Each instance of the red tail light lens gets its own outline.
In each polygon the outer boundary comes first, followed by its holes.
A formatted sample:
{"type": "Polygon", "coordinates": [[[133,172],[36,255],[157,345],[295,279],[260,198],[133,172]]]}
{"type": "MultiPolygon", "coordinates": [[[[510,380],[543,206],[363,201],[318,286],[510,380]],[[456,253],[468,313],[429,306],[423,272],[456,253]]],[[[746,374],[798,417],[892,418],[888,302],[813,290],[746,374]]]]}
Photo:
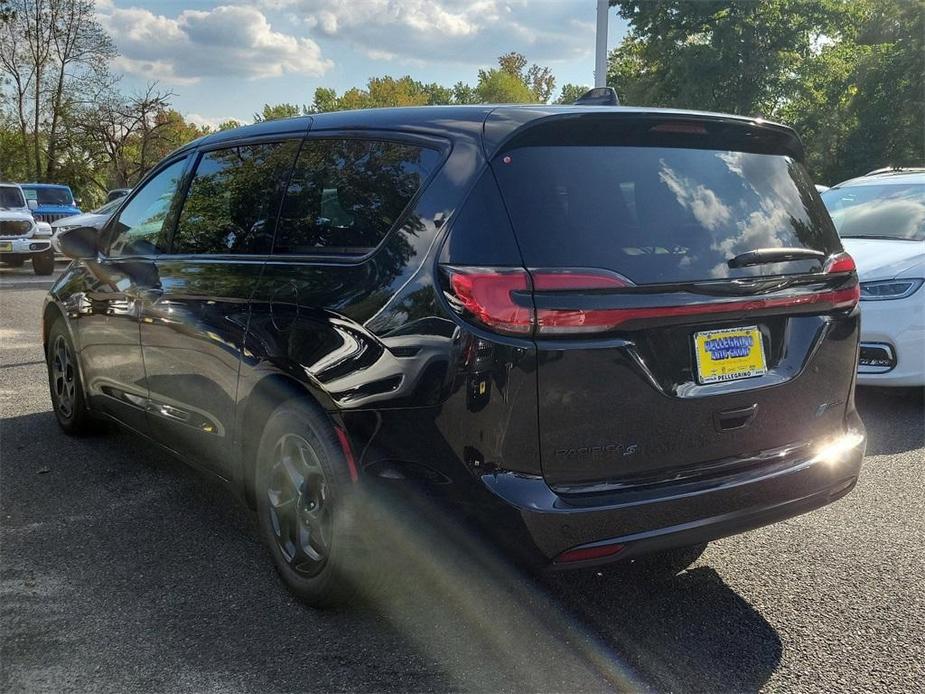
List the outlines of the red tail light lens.
{"type": "MultiPolygon", "coordinates": [[[[860,300],[860,285],[855,281],[850,287],[782,296],[759,296],[736,300],[715,300],[695,303],[597,308],[584,306],[576,307],[574,301],[563,299],[571,293],[590,294],[635,286],[632,282],[610,271],[581,269],[534,269],[451,267],[445,269],[449,283],[448,300],[458,313],[496,332],[522,336],[556,336],[606,332],[628,327],[628,323],[644,320],[728,314],[771,309],[782,309],[818,305],[822,311],[854,308],[860,300]],[[564,306],[556,306],[560,298],[564,306]]],[[[824,269],[825,274],[847,274],[855,271],[854,261],[847,253],[840,253],[827,260],[824,269]]]]}
{"type": "Polygon", "coordinates": [[[531,333],[533,328],[533,307],[519,305],[514,301],[513,292],[518,291],[527,292],[529,288],[529,279],[525,270],[505,270],[478,268],[448,268],[451,292],[447,294],[448,299],[457,311],[470,317],[480,323],[499,332],[518,335],[526,335],[531,333]]]}
{"type": "Polygon", "coordinates": [[[481,324],[499,332],[515,335],[530,335],[535,327],[539,333],[571,333],[587,331],[597,331],[611,327],[610,310],[547,310],[535,311],[530,293],[602,290],[633,286],[628,280],[607,271],[558,269],[552,270],[539,269],[528,272],[522,269],[512,269],[445,267],[449,279],[450,291],[446,295],[454,309],[481,324]]]}
{"type": "MultiPolygon", "coordinates": [[[[856,264],[852,257],[846,252],[842,252],[829,258],[825,265],[824,270],[826,274],[834,274],[856,272],[856,264]]],[[[859,282],[855,282],[854,285],[848,288],[835,291],[829,293],[836,295],[833,300],[836,308],[852,308],[858,304],[860,300],[861,289],[859,282]]]]}
{"type": "Polygon", "coordinates": [[[826,274],[831,274],[856,271],[856,264],[852,257],[847,252],[842,252],[832,256],[826,262],[824,270],[826,274]]]}
{"type": "Polygon", "coordinates": [[[534,291],[592,290],[599,289],[610,289],[633,286],[631,282],[615,274],[604,271],[596,272],[584,270],[532,270],[532,276],[534,291]]]}

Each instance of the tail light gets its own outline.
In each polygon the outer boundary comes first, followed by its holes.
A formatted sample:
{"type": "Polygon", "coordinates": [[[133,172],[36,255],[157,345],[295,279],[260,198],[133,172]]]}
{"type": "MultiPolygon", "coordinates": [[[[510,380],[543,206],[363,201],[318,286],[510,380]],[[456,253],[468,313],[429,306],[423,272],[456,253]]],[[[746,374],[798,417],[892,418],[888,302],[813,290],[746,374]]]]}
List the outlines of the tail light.
{"type": "Polygon", "coordinates": [[[566,309],[535,309],[533,297],[544,292],[555,292],[609,290],[633,285],[628,280],[608,271],[559,269],[549,270],[537,270],[458,267],[446,266],[450,291],[446,292],[447,299],[456,311],[482,325],[498,332],[513,335],[531,335],[535,332],[540,333],[598,331],[610,328],[610,322],[605,316],[610,310],[566,309]]]}
{"type": "MultiPolygon", "coordinates": [[[[835,308],[843,309],[855,307],[860,302],[861,292],[860,282],[856,281],[850,287],[830,292],[833,296],[832,301],[835,308]]],[[[847,252],[842,252],[830,257],[824,267],[824,273],[829,274],[843,274],[856,273],[856,265],[854,259],[847,252]]]]}
{"type": "Polygon", "coordinates": [[[524,304],[515,302],[514,293],[521,292],[529,296],[529,276],[525,270],[508,270],[473,268],[448,268],[451,292],[446,294],[454,309],[481,324],[502,333],[521,335],[531,334],[533,326],[533,309],[528,297],[524,304]]]}
{"type": "MultiPolygon", "coordinates": [[[[615,307],[594,307],[586,304],[607,303],[582,300],[596,294],[615,296],[613,291],[637,287],[631,281],[613,272],[593,269],[523,269],[444,266],[449,285],[445,293],[452,307],[461,315],[487,328],[503,334],[525,336],[554,336],[609,332],[642,320],[739,313],[759,310],[819,306],[822,311],[849,309],[857,305],[860,298],[860,287],[856,280],[846,288],[763,297],[713,299],[705,302],[677,302],[677,294],[655,295],[655,300],[662,299],[664,303],[615,307]]],[[[827,260],[823,272],[827,275],[848,275],[855,272],[855,263],[847,253],[840,253],[827,260]]],[[[638,299],[641,295],[637,292],[632,295],[638,299]]],[[[624,293],[623,298],[633,298],[624,293]]]]}
{"type": "Polygon", "coordinates": [[[847,252],[841,252],[830,257],[826,262],[824,268],[824,272],[828,274],[847,273],[856,271],[856,264],[852,257],[847,252]]]}

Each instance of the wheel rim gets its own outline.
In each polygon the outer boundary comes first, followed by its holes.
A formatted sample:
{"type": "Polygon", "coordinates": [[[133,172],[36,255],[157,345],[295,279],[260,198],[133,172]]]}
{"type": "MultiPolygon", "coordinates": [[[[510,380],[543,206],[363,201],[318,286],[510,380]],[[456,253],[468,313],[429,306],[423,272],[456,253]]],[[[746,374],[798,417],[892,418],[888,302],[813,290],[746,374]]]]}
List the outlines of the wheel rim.
{"type": "Polygon", "coordinates": [[[321,571],[330,555],[332,523],[329,489],[320,461],[311,445],[302,436],[287,434],[281,437],[274,448],[266,491],[271,527],[277,547],[289,566],[300,575],[313,576],[321,571]]]}
{"type": "Polygon", "coordinates": [[[69,418],[73,415],[76,398],[76,375],[73,358],[69,344],[63,335],[58,335],[53,346],[51,364],[53,390],[55,398],[55,405],[63,417],[69,418]]]}

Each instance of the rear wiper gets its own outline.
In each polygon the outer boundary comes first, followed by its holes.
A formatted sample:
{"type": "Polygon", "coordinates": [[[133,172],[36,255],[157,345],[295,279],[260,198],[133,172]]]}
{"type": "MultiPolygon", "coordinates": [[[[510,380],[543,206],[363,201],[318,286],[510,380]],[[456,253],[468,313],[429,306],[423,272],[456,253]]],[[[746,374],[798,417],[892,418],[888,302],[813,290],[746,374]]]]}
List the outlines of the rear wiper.
{"type": "Polygon", "coordinates": [[[817,250],[801,248],[764,248],[744,252],[728,260],[728,265],[731,269],[757,265],[799,260],[816,260],[823,261],[826,257],[825,253],[817,250]]]}

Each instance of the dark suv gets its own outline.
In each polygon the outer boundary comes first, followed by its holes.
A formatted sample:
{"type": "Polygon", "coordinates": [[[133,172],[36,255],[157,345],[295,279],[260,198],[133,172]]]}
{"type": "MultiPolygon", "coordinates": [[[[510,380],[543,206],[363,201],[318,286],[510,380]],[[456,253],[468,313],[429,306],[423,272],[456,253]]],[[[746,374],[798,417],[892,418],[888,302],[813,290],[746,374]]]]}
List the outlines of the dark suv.
{"type": "Polygon", "coordinates": [[[512,557],[542,567],[585,567],[649,555],[691,558],[686,548],[815,509],[847,493],[857,481],[866,438],[853,399],[859,332],[857,275],[804,168],[802,144],[790,129],[758,120],[703,113],[611,107],[475,106],[370,110],[268,122],[211,135],[170,154],[125,200],[98,238],[93,228],[64,231],[58,243],[75,261],[53,287],[43,310],[44,335],[54,412],[66,433],[83,432],[96,416],[113,419],[227,481],[252,505],[279,572],[293,592],[317,605],[344,598],[355,583],[340,579],[366,560],[387,498],[399,488],[491,538],[512,557]]]}

